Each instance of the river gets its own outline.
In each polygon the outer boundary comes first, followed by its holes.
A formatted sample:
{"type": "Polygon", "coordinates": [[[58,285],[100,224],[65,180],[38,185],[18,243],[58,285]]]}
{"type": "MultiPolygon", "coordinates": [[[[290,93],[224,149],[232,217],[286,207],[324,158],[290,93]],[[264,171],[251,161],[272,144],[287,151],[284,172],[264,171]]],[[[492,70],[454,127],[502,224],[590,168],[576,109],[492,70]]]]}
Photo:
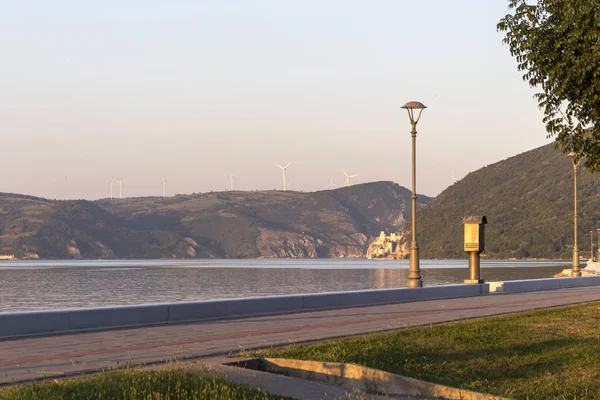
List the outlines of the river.
{"type": "MultiPolygon", "coordinates": [[[[52,309],[81,308],[245,297],[404,287],[409,260],[368,260],[312,259],[286,260],[161,260],[9,261],[0,261],[0,312],[52,309]]],[[[482,261],[481,278],[487,281],[546,278],[570,266],[570,261],[482,261]]],[[[422,277],[425,286],[460,283],[468,277],[468,265],[466,260],[421,260],[422,277]]]]}

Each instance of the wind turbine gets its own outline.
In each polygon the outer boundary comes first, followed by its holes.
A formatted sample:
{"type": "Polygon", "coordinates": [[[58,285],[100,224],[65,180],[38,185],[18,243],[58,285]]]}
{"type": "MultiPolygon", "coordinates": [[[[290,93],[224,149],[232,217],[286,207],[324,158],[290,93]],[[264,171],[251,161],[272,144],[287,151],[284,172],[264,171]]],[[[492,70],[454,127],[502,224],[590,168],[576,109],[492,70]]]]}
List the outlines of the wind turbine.
{"type": "Polygon", "coordinates": [[[282,169],[283,173],[283,190],[286,191],[288,187],[286,183],[286,173],[287,169],[291,163],[291,162],[284,167],[278,164],[275,165],[282,169]]]}
{"type": "Polygon", "coordinates": [[[338,185],[333,182],[332,177],[330,177],[330,183],[325,187],[330,190],[334,189],[338,187],[338,185]]]}
{"type": "Polygon", "coordinates": [[[235,177],[230,171],[229,176],[229,190],[232,191],[234,190],[234,179],[235,177]]]}
{"type": "Polygon", "coordinates": [[[121,200],[122,196],[122,183],[123,177],[119,178],[118,177],[114,177],[114,179],[116,179],[119,183],[119,197],[121,200]]]}
{"type": "Polygon", "coordinates": [[[161,181],[162,185],[162,196],[163,198],[166,197],[166,181],[164,177],[163,176],[161,181]]]}
{"type": "Polygon", "coordinates": [[[349,175],[342,169],[343,172],[346,177],[346,179],[344,185],[348,187],[350,186],[350,179],[358,176],[357,174],[349,175]]]}
{"type": "Polygon", "coordinates": [[[109,183],[110,185],[110,199],[112,202],[113,198],[113,186],[114,178],[112,178],[109,183]]]}
{"type": "Polygon", "coordinates": [[[456,169],[454,169],[454,172],[452,177],[453,179],[453,184],[457,183],[456,174],[456,169]]]}

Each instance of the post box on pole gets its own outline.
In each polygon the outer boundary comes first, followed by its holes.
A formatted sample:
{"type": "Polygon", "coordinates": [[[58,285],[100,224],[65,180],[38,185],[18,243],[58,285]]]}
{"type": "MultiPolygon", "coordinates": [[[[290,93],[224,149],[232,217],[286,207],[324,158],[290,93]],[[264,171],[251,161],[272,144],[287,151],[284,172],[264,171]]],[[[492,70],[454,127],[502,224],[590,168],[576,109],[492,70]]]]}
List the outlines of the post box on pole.
{"type": "Polygon", "coordinates": [[[463,217],[464,231],[464,250],[469,253],[469,279],[464,280],[464,283],[469,284],[480,284],[484,283],[484,280],[480,279],[480,253],[484,251],[485,243],[485,224],[487,224],[487,220],[485,216],[469,216],[463,217]]]}

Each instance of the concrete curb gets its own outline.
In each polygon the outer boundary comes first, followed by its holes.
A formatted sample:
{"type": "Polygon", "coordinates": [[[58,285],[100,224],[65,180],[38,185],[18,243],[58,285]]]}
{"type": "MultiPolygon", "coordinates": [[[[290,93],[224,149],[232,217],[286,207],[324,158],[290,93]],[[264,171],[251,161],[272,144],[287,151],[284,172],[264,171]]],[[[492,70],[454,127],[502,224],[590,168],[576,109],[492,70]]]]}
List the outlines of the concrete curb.
{"type": "Polygon", "coordinates": [[[600,285],[600,276],[587,276],[589,277],[569,278],[550,278],[546,279],[524,280],[507,281],[503,282],[503,292],[509,293],[527,292],[545,290],[551,290],[565,288],[582,287],[600,285]]]}
{"type": "Polygon", "coordinates": [[[280,296],[274,296],[175,303],[109,307],[99,308],[0,313],[0,338],[101,329],[184,322],[213,319],[311,311],[416,301],[478,296],[489,292],[488,284],[476,285],[460,285],[433,286],[415,289],[404,288],[280,296]]]}
{"type": "Polygon", "coordinates": [[[233,366],[296,378],[306,381],[318,382],[345,389],[349,391],[358,390],[368,393],[377,393],[394,398],[431,399],[482,400],[509,400],[502,397],[452,387],[403,376],[376,369],[363,366],[358,364],[271,358],[263,359],[247,359],[223,364],[233,366]]]}
{"type": "MultiPolygon", "coordinates": [[[[391,400],[390,396],[381,396],[365,393],[364,391],[342,388],[320,382],[251,369],[243,368],[236,366],[231,366],[232,359],[215,358],[196,360],[182,363],[174,366],[176,368],[183,368],[188,371],[204,375],[226,377],[229,381],[255,389],[261,390],[275,396],[279,396],[289,400],[302,399],[375,400],[391,400]]],[[[173,367],[173,366],[153,366],[149,369],[159,370],[173,367]]],[[[240,362],[248,359],[236,359],[240,362]]]]}

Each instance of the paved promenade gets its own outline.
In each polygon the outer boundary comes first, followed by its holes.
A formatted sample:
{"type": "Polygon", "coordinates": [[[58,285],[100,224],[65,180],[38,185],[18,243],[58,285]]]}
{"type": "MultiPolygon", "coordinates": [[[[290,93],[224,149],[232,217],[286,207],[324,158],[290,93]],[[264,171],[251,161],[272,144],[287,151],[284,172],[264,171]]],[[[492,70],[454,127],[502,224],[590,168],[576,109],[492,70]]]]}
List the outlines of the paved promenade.
{"type": "Polygon", "coordinates": [[[526,310],[600,300],[600,287],[586,287],[526,293],[496,294],[466,298],[425,301],[312,312],[209,321],[182,324],[99,331],[17,339],[0,340],[0,384],[8,384],[43,377],[50,378],[117,366],[129,363],[153,363],[180,357],[206,357],[226,354],[240,350],[287,344],[293,342],[312,341],[429,324],[518,312],[526,310]]]}

